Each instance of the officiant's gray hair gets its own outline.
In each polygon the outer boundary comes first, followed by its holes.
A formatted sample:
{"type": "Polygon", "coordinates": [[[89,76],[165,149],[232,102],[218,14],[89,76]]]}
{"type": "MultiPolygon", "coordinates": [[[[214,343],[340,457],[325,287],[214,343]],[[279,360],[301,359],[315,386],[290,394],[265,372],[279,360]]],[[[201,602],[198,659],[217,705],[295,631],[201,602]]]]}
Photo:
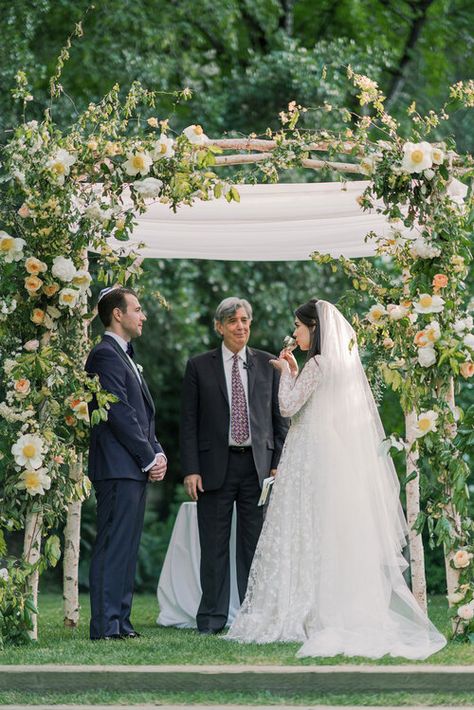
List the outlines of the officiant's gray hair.
{"type": "Polygon", "coordinates": [[[227,297],[221,301],[217,307],[214,318],[214,327],[217,322],[222,323],[234,315],[239,308],[243,308],[246,312],[250,320],[252,320],[253,314],[251,304],[245,299],[234,297],[227,297]]]}

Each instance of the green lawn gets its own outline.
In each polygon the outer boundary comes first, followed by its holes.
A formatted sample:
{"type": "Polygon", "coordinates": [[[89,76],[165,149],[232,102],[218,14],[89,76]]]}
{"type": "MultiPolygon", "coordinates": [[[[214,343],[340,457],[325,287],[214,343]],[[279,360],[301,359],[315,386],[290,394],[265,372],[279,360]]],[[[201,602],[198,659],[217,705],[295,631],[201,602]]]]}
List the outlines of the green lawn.
{"type": "MultiPolygon", "coordinates": [[[[39,641],[23,647],[9,647],[0,653],[0,664],[40,664],[49,663],[72,664],[122,664],[135,665],[174,664],[183,665],[188,664],[317,665],[374,663],[369,659],[339,657],[323,659],[298,659],[294,656],[300,644],[294,643],[258,645],[254,644],[244,645],[226,641],[220,636],[202,637],[194,630],[180,630],[172,628],[160,628],[155,624],[158,611],[156,599],[153,595],[135,596],[133,623],[143,638],[116,642],[90,642],[88,638],[88,616],[89,604],[87,595],[81,596],[82,618],[79,628],[74,630],[64,629],[62,621],[62,600],[60,594],[41,594],[39,602],[39,641]]],[[[427,663],[474,665],[474,646],[450,642],[442,651],[428,659],[427,663]]],[[[446,634],[450,631],[445,615],[446,603],[443,597],[430,600],[430,616],[439,629],[446,634]]],[[[375,662],[379,665],[414,663],[403,659],[385,658],[375,662]]]]}

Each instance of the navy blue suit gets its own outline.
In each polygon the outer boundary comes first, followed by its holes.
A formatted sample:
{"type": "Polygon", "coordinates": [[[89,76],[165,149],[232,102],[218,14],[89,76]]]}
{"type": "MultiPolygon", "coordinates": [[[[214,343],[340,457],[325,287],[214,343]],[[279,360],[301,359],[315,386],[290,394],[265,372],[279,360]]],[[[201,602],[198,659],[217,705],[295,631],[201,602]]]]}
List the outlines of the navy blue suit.
{"type": "MultiPolygon", "coordinates": [[[[134,580],[138,550],[143,524],[148,474],[142,470],[152,463],[156,454],[163,451],[155,436],[154,405],[145,381],[138,377],[126,354],[114,338],[104,334],[103,340],[93,348],[86,362],[86,372],[98,375],[102,388],[118,397],[118,401],[111,404],[107,420],[91,428],[89,455],[89,476],[94,486],[97,502],[97,534],[91,558],[90,577],[91,618],[90,635],[92,639],[129,633],[133,630],[130,619],[134,580]]],[[[90,414],[98,407],[93,400],[90,405],[90,414]]]]}

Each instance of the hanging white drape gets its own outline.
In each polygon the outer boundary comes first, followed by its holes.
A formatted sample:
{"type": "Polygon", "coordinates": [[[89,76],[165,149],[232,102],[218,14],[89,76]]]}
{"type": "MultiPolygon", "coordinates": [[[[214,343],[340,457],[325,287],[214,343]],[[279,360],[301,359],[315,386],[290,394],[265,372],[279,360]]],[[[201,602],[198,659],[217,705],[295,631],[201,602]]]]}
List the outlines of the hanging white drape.
{"type": "Polygon", "coordinates": [[[345,183],[279,184],[238,185],[241,203],[229,203],[224,199],[203,202],[198,200],[191,206],[181,206],[175,214],[169,207],[158,202],[151,203],[146,213],[137,217],[138,222],[131,241],[126,243],[109,240],[112,246],[118,249],[144,242],[147,247],[139,252],[146,258],[189,258],[223,260],[268,261],[306,260],[313,251],[349,257],[371,256],[374,252],[374,241],[365,243],[364,238],[371,229],[381,235],[388,232],[388,225],[384,217],[374,212],[363,212],[357,201],[368,183],[364,180],[345,183]]]}

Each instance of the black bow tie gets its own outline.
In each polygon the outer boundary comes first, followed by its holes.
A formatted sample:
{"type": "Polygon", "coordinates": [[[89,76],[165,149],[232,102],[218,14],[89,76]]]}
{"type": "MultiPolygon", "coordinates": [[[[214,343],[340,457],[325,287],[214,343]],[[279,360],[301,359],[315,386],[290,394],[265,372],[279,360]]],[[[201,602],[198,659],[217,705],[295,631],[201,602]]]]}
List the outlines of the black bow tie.
{"type": "Polygon", "coordinates": [[[132,344],[130,340],[127,344],[127,347],[126,352],[129,357],[133,359],[134,357],[134,349],[132,344]]]}

